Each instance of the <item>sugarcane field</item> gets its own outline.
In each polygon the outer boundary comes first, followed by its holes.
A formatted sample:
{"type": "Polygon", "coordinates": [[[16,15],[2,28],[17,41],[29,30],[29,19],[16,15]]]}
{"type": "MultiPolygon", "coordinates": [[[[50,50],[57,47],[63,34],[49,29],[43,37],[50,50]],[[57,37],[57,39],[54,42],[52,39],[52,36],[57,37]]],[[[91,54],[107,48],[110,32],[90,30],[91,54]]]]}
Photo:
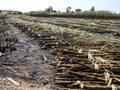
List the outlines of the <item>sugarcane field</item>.
{"type": "Polygon", "coordinates": [[[91,11],[86,12],[82,11],[78,14],[70,12],[70,7],[68,7],[68,13],[54,13],[48,11],[48,13],[34,11],[30,12],[24,13],[17,11],[4,11],[0,12],[0,90],[120,90],[120,14],[104,13],[104,11],[100,11],[98,14],[92,7],[91,11]]]}

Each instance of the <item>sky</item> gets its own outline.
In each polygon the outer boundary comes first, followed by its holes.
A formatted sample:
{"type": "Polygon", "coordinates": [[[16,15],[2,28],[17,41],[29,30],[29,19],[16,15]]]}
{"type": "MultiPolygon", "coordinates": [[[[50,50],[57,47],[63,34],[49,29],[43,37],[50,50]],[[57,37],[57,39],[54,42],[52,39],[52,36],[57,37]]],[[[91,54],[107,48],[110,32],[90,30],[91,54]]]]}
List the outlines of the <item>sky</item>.
{"type": "Polygon", "coordinates": [[[90,10],[91,7],[94,6],[96,10],[108,10],[114,12],[120,13],[120,0],[0,0],[0,10],[18,10],[24,12],[31,11],[44,10],[50,6],[52,6],[54,10],[66,11],[66,7],[71,6],[73,11],[77,8],[79,8],[83,10],[90,10]]]}

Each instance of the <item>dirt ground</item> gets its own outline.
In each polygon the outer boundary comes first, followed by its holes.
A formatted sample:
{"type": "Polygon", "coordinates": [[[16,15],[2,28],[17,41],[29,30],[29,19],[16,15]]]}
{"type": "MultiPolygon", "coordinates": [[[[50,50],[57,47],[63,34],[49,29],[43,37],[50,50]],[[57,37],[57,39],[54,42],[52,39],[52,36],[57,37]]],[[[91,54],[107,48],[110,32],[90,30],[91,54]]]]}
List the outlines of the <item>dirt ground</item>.
{"type": "Polygon", "coordinates": [[[11,52],[6,52],[8,53],[0,57],[0,64],[1,62],[0,71],[0,90],[51,90],[55,87],[52,85],[53,75],[53,71],[51,66],[49,65],[48,65],[49,60],[54,60],[54,56],[50,55],[47,51],[43,50],[42,51],[38,42],[32,38],[28,36],[22,32],[17,28],[16,28],[10,24],[9,20],[6,19],[7,24],[4,26],[8,28],[7,29],[6,32],[10,35],[14,34],[15,35],[16,35],[18,40],[16,44],[15,42],[15,50],[11,52]],[[7,78],[11,78],[21,84],[19,85],[21,86],[17,86],[9,81],[7,78]],[[48,60],[48,61],[45,61],[45,56],[48,60]]]}
{"type": "Polygon", "coordinates": [[[105,90],[110,90],[113,84],[114,85],[119,88],[120,82],[120,36],[120,29],[119,20],[99,20],[85,19],[63,18],[50,18],[36,17],[21,15],[22,16],[17,15],[13,15],[6,18],[1,18],[0,21],[0,90],[61,90],[80,89],[82,84],[84,86],[84,90],[101,90],[102,87],[105,90]],[[110,74],[109,81],[106,82],[105,72],[110,74]],[[110,78],[114,79],[109,86],[110,78]]]}

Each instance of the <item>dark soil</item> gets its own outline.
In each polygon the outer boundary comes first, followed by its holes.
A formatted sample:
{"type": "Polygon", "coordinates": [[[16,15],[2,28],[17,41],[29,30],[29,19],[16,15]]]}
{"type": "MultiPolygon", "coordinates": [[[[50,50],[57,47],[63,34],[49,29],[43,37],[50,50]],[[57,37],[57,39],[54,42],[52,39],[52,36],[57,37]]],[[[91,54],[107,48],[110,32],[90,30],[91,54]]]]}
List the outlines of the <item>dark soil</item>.
{"type": "Polygon", "coordinates": [[[7,19],[3,19],[7,22],[6,23],[4,26],[5,27],[7,27],[5,32],[7,32],[9,36],[10,35],[16,35],[17,39],[17,41],[15,44],[14,42],[15,48],[13,51],[9,50],[6,50],[6,54],[1,56],[0,59],[1,66],[0,67],[0,89],[3,90],[50,90],[54,88],[53,84],[52,86],[53,76],[54,78],[52,67],[49,65],[48,64],[50,60],[54,60],[54,56],[49,54],[48,51],[42,50],[41,51],[40,45],[37,41],[23,33],[22,31],[17,28],[16,28],[9,23],[11,22],[7,19]],[[5,78],[9,77],[15,80],[16,81],[21,83],[22,84],[18,87],[11,83],[5,78]],[[44,56],[49,60],[47,61],[45,61],[44,56]]]}

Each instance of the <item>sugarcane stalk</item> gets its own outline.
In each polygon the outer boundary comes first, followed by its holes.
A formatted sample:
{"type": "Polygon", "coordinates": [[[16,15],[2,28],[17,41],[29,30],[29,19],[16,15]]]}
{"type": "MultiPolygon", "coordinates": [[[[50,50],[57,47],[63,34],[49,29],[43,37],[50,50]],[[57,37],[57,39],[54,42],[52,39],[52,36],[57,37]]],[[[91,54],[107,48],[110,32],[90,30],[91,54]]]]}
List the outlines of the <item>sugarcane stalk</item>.
{"type": "Polygon", "coordinates": [[[106,80],[105,79],[101,77],[97,77],[90,75],[85,74],[81,72],[81,73],[78,72],[68,71],[68,73],[79,76],[82,76],[95,79],[102,81],[106,80]]]}

